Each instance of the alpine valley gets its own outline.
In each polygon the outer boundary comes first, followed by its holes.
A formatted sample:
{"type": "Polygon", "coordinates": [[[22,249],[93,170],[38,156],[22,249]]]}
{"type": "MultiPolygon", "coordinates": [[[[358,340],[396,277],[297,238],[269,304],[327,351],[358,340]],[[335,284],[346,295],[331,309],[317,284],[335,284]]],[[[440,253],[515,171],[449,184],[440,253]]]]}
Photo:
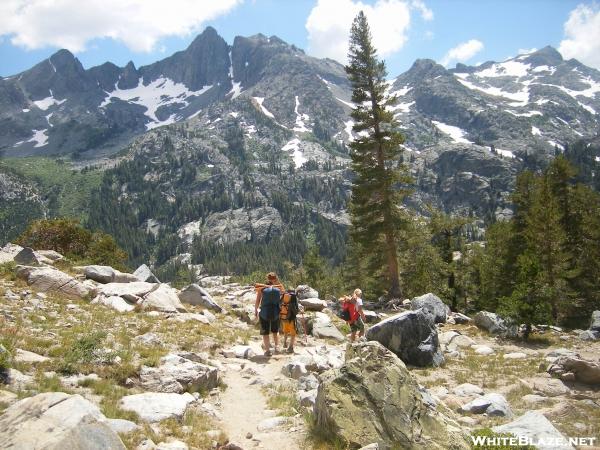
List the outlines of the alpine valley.
{"type": "MultiPolygon", "coordinates": [[[[297,265],[309,246],[316,244],[321,255],[336,263],[343,258],[352,175],[347,145],[352,140],[351,89],[342,65],[333,60],[314,58],[274,36],[236,37],[231,46],[212,28],[207,28],[187,49],[148,66],[136,68],[132,62],[121,68],[109,62],[86,70],[68,50],[62,50],[27,71],[0,80],[0,243],[18,236],[32,218],[75,215],[93,229],[101,229],[113,235],[130,256],[132,264],[150,260],[156,267],[183,264],[215,274],[242,273],[287,260],[297,265]]],[[[519,170],[543,168],[556,154],[563,153],[578,166],[582,180],[597,187],[600,161],[600,72],[573,59],[565,61],[552,46],[500,62],[489,62],[473,67],[460,64],[449,70],[431,60],[417,60],[408,71],[389,81],[389,92],[397,96],[396,117],[405,138],[404,159],[415,181],[408,205],[425,215],[430,207],[477,218],[474,237],[485,223],[511,215],[510,193],[519,170]]]]}

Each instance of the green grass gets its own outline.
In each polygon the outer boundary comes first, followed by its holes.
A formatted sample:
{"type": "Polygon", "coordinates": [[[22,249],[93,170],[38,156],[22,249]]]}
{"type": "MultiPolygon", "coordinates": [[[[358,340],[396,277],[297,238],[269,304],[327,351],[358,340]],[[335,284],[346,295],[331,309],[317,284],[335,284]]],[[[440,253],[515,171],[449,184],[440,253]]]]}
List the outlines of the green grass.
{"type": "Polygon", "coordinates": [[[284,385],[270,385],[264,388],[267,395],[267,404],[270,409],[277,410],[279,415],[290,417],[296,415],[300,409],[296,397],[294,388],[292,386],[284,385]]]}
{"type": "MultiPolygon", "coordinates": [[[[36,184],[44,197],[49,197],[51,201],[55,198],[55,210],[50,212],[54,215],[64,217],[73,217],[83,220],[87,219],[87,210],[92,190],[100,186],[103,172],[99,170],[91,170],[84,172],[72,170],[70,163],[62,159],[55,159],[40,157],[28,157],[26,158],[3,158],[0,162],[0,168],[17,174],[36,184]]],[[[52,201],[50,203],[52,208],[52,201]]]]}

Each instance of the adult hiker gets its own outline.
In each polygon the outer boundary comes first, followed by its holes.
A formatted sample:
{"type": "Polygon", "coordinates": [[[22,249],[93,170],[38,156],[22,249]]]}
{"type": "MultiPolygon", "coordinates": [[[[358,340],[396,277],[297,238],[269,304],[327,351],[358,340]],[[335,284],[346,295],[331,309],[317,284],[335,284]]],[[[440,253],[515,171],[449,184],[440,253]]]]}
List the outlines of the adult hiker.
{"type": "Polygon", "coordinates": [[[364,334],[364,323],[366,319],[363,309],[362,291],[357,288],[354,291],[352,296],[344,296],[339,299],[342,304],[342,318],[349,324],[351,331],[350,341],[354,343],[357,331],[361,339],[364,334]]]}
{"type": "Polygon", "coordinates": [[[280,310],[281,330],[284,336],[284,340],[283,347],[285,348],[287,344],[288,336],[290,337],[290,344],[287,348],[287,353],[294,353],[294,346],[297,333],[296,324],[296,318],[298,313],[302,307],[298,305],[297,297],[295,291],[291,290],[283,293],[280,310]]]}
{"type": "Polygon", "coordinates": [[[284,287],[279,281],[277,276],[273,271],[266,275],[267,280],[266,284],[254,284],[257,292],[255,307],[255,316],[260,320],[260,333],[263,338],[263,348],[265,356],[271,356],[271,348],[269,334],[273,334],[274,348],[274,352],[278,353],[278,337],[280,318],[280,306],[281,296],[284,291],[284,287]]]}

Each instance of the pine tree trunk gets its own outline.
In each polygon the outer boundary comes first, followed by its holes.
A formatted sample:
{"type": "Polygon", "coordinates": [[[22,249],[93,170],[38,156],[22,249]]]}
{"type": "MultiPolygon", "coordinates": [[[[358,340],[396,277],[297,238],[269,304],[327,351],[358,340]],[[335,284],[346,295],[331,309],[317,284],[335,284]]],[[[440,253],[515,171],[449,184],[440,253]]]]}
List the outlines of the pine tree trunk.
{"type": "Polygon", "coordinates": [[[393,298],[401,298],[402,293],[401,292],[399,280],[399,271],[396,244],[392,235],[390,234],[386,234],[386,239],[388,259],[388,277],[390,285],[389,295],[390,299],[393,298]]]}

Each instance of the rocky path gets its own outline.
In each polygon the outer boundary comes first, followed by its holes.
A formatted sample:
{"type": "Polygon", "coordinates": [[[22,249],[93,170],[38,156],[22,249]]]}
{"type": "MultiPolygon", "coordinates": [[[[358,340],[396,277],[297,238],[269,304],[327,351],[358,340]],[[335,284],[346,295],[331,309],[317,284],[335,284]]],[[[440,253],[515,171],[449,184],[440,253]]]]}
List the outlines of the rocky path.
{"type": "MultiPolygon", "coordinates": [[[[227,434],[231,442],[245,448],[258,448],[288,450],[294,450],[302,448],[301,444],[304,426],[303,420],[298,417],[284,417],[279,415],[278,411],[269,409],[264,389],[265,385],[271,383],[280,383],[285,378],[281,374],[282,367],[293,355],[277,354],[269,358],[261,356],[256,356],[243,362],[241,370],[234,370],[238,367],[227,370],[223,380],[227,386],[221,397],[221,407],[222,427],[227,434]]],[[[258,342],[251,345],[257,355],[262,355],[258,342]]]]}

